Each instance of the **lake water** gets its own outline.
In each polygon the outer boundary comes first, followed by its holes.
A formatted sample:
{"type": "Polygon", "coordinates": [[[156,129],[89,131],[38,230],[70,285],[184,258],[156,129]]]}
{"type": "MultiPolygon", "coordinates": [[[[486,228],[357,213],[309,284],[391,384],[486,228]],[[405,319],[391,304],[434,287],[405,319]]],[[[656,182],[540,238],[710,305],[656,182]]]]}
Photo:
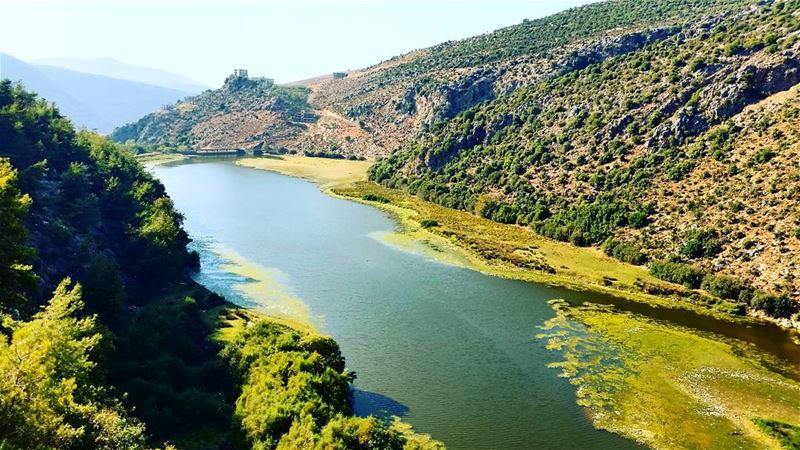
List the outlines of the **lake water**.
{"type": "Polygon", "coordinates": [[[378,209],[324,195],[316,184],[264,171],[238,167],[228,162],[209,162],[153,168],[186,220],[185,225],[201,254],[202,267],[198,280],[243,306],[269,307],[236,287],[243,279],[223,269],[230,253],[264,269],[273,286],[284,291],[285,297],[300,299],[318,330],[335,338],[341,346],[349,370],[357,372],[355,404],[358,413],[400,415],[420,432],[429,433],[452,449],[636,449],[634,444],[615,435],[594,429],[584,411],[575,404],[575,388],[546,365],[559,359],[559,354],[545,350],[543,341],[535,337],[544,321],[555,315],[547,300],[560,297],[572,302],[594,300],[596,296],[522,282],[500,279],[442,263],[386,245],[378,236],[395,228],[394,222],[378,209]]]}

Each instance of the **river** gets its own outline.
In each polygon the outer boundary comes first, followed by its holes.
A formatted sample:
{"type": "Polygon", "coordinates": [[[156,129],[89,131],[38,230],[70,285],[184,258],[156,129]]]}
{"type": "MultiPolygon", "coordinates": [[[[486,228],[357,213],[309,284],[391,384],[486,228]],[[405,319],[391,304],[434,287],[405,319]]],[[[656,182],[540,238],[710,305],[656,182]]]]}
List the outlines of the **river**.
{"type": "Polygon", "coordinates": [[[535,337],[543,323],[555,315],[547,300],[560,297],[572,302],[593,301],[595,295],[523,282],[500,279],[443,263],[387,245],[379,236],[394,229],[395,223],[379,209],[324,195],[314,183],[273,173],[239,167],[226,161],[160,166],[153,169],[186,219],[184,223],[201,255],[202,268],[197,280],[242,305],[308,320],[321,332],[332,336],[340,343],[349,370],[356,371],[355,400],[357,413],[397,415],[412,424],[417,432],[429,433],[452,449],[615,449],[638,448],[635,444],[611,433],[595,430],[585,412],[575,403],[575,388],[546,365],[560,358],[535,337]],[[259,298],[240,288],[249,280],[225,268],[233,260],[257,266],[268,284],[282,295],[259,298]]]}

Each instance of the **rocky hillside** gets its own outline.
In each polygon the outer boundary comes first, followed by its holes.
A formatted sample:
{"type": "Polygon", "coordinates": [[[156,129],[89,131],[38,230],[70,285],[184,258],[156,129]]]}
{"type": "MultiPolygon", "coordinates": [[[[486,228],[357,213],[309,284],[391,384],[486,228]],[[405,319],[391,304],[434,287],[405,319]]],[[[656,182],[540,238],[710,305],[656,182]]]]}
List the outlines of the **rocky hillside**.
{"type": "Polygon", "coordinates": [[[745,308],[753,291],[749,286],[798,298],[800,287],[797,265],[800,260],[800,167],[798,163],[798,83],[800,79],[800,1],[765,2],[644,33],[623,35],[614,42],[633,42],[625,52],[588,52],[568,59],[582,62],[511,93],[491,99],[430,130],[373,168],[372,178],[389,186],[404,188],[424,198],[451,207],[469,210],[498,221],[530,226],[547,236],[581,245],[603,245],[608,253],[633,263],[668,260],[695,265],[709,271],[740,277],[739,287],[720,295],[741,299],[745,308]]]}
{"type": "Polygon", "coordinates": [[[174,105],[148,115],[134,123],[119,128],[112,133],[112,138],[122,142],[132,139],[141,144],[179,148],[215,148],[260,147],[266,141],[277,146],[292,139],[305,128],[306,116],[313,117],[306,101],[307,90],[302,88],[284,88],[277,86],[270,80],[230,76],[220,89],[206,91],[194,97],[188,97],[174,105]]]}
{"type": "Polygon", "coordinates": [[[143,144],[231,147],[264,145],[298,151],[329,152],[373,158],[385,156],[409,143],[431,128],[480,103],[497,98],[561,73],[579,69],[599,60],[633,51],[678,32],[681,25],[712,15],[738,10],[753,2],[749,0],[660,0],[654,1],[616,0],[573,9],[543,19],[531,20],[487,34],[412,52],[364,69],[350,72],[343,80],[325,76],[281,87],[251,81],[231,89],[228,82],[222,89],[207,92],[190,101],[178,103],[174,108],[152,114],[139,122],[119,129],[113,136],[117,140],[133,139],[143,144]],[[294,91],[302,87],[308,88],[307,113],[299,122],[275,109],[270,99],[282,90],[294,91]]]}
{"type": "Polygon", "coordinates": [[[740,9],[754,2],[743,0],[700,0],[684,1],[662,0],[644,2],[633,0],[613,0],[569,10],[537,20],[527,20],[520,24],[464,40],[446,42],[434,47],[415,51],[365,69],[352,72],[343,80],[323,79],[306,83],[313,91],[311,102],[315,108],[330,110],[350,119],[371,135],[375,142],[386,155],[412,141],[431,128],[480,103],[510,94],[519,88],[535,84],[549,77],[579,69],[610,57],[635,51],[649,44],[679,32],[682,26],[709,16],[740,9]]]}

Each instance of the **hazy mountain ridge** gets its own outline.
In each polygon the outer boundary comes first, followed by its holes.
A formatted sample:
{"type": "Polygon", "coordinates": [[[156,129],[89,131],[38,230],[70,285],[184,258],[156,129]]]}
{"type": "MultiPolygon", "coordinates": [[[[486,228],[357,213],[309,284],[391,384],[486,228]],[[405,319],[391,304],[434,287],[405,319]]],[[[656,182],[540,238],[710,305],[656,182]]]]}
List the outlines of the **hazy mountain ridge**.
{"type": "Polygon", "coordinates": [[[111,78],[126,80],[183,91],[189,94],[196,94],[209,88],[199,82],[184,76],[163,70],[127,64],[112,58],[91,58],[85,59],[77,58],[55,57],[38,59],[30,62],[38,66],[52,66],[83,73],[105,76],[111,78]]]}
{"type": "Polygon", "coordinates": [[[102,133],[108,133],[116,127],[131,121],[164,105],[170,104],[190,94],[187,92],[143,83],[80,72],[52,66],[30,64],[6,54],[0,54],[0,77],[22,82],[28,88],[37,92],[44,98],[55,103],[66,116],[73,120],[76,126],[94,129],[102,133]]]}

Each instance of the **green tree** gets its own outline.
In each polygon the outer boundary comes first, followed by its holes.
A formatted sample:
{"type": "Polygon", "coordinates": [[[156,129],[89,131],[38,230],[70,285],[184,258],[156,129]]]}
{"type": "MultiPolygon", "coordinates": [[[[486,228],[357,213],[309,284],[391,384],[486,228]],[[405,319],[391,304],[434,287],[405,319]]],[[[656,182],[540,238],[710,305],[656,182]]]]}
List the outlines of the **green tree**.
{"type": "Polygon", "coordinates": [[[0,237],[0,298],[0,309],[22,305],[25,299],[25,292],[31,290],[35,285],[35,277],[29,264],[33,256],[33,251],[23,245],[27,235],[24,220],[31,203],[31,198],[27,195],[22,195],[17,186],[17,172],[11,165],[8,159],[0,158],[0,237]]]}
{"type": "Polygon", "coordinates": [[[80,285],[70,288],[71,281],[66,279],[58,285],[49,304],[29,321],[12,324],[12,337],[0,336],[0,448],[98,448],[129,449],[142,448],[144,444],[144,427],[135,420],[126,416],[122,408],[106,396],[102,387],[96,384],[95,365],[90,356],[102,338],[96,330],[94,317],[76,318],[77,313],[83,307],[80,285]]]}

